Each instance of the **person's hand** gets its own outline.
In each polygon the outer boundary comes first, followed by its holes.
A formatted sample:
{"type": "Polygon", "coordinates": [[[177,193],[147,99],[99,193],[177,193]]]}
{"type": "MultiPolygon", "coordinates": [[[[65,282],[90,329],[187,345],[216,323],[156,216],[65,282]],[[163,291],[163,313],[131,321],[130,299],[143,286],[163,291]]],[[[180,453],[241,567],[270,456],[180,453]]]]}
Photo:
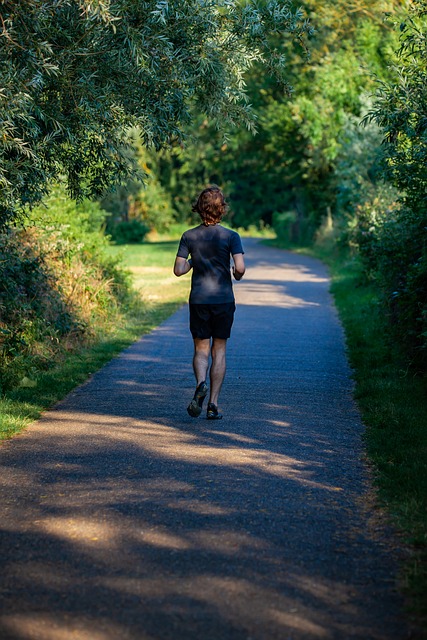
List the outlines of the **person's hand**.
{"type": "Polygon", "coordinates": [[[242,276],[243,278],[243,273],[240,272],[236,270],[234,264],[232,267],[232,272],[235,279],[237,281],[241,280],[242,276]]]}

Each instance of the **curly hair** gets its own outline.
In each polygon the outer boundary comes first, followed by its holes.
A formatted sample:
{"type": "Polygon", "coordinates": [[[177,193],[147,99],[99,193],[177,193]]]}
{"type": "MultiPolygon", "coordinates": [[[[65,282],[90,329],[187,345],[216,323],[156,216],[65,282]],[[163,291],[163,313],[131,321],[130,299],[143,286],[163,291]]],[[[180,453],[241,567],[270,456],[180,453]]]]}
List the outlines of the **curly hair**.
{"type": "Polygon", "coordinates": [[[201,192],[192,207],[192,211],[198,213],[205,225],[215,224],[219,222],[225,214],[227,209],[227,205],[223,193],[219,187],[214,185],[206,188],[201,192]]]}

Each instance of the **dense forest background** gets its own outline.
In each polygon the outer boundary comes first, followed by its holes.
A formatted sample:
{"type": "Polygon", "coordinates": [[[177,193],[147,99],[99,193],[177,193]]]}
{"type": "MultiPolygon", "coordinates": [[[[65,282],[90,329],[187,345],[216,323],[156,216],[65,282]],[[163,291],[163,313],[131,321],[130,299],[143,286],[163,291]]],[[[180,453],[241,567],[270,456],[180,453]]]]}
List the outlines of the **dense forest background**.
{"type": "Polygon", "coordinates": [[[168,232],[179,224],[192,224],[191,203],[198,191],[209,183],[219,184],[229,197],[230,211],[227,224],[249,230],[269,228],[290,245],[319,243],[333,251],[345,251],[361,265],[361,277],[376,283],[382,312],[410,367],[420,374],[427,369],[427,211],[426,207],[427,93],[427,4],[419,0],[305,0],[298,9],[286,1],[242,2],[75,2],[36,0],[32,2],[2,2],[0,165],[0,375],[3,392],[34,377],[58,356],[108,330],[108,322],[117,322],[122,310],[133,301],[128,278],[105,252],[110,236],[114,242],[141,242],[149,231],[168,232]]]}
{"type": "Polygon", "coordinates": [[[265,72],[257,60],[245,75],[248,100],[255,112],[256,136],[249,128],[221,129],[197,112],[186,130],[186,145],[176,144],[158,154],[134,143],[135,159],[147,174],[145,187],[134,181],[101,203],[111,214],[106,228],[117,241],[145,231],[144,227],[165,230],[175,221],[191,223],[191,202],[200,187],[211,182],[221,185],[228,194],[231,210],[228,222],[238,228],[272,227],[280,238],[294,244],[322,243],[332,249],[343,248],[361,261],[363,277],[377,282],[379,299],[393,335],[400,342],[410,364],[418,370],[426,371],[427,317],[426,172],[427,76],[426,6],[425,2],[308,0],[301,7],[314,30],[308,41],[309,57],[304,48],[293,41],[285,43],[286,77],[291,89],[290,93],[265,72]]]}

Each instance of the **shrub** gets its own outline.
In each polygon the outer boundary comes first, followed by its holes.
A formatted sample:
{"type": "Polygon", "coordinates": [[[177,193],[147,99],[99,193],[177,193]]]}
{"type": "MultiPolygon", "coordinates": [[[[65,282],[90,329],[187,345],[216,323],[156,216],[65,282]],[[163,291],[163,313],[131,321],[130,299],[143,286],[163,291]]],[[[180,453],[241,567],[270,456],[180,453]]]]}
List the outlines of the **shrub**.
{"type": "Polygon", "coordinates": [[[425,241],[425,227],[427,222],[420,211],[415,212],[403,205],[385,206],[389,203],[376,199],[359,207],[357,223],[353,231],[353,242],[357,246],[367,277],[376,281],[391,324],[392,331],[396,339],[404,348],[409,359],[418,367],[427,372],[427,245],[425,241]]]}
{"type": "Polygon", "coordinates": [[[70,350],[77,350],[110,330],[119,319],[121,306],[131,303],[132,297],[129,277],[107,253],[108,242],[100,230],[105,215],[96,203],[86,202],[77,205],[68,199],[61,188],[56,187],[44,206],[33,210],[29,215],[27,228],[10,229],[0,235],[0,392],[4,392],[21,383],[25,379],[35,380],[39,372],[48,368],[70,350]]]}
{"type": "Polygon", "coordinates": [[[154,152],[143,148],[137,130],[132,130],[129,137],[132,143],[128,151],[135,165],[139,168],[142,178],[139,180],[135,177],[119,187],[113,192],[106,195],[101,201],[101,205],[109,214],[106,220],[106,230],[117,243],[128,242],[140,242],[146,234],[140,235],[144,227],[148,231],[155,230],[161,233],[167,231],[175,219],[170,196],[165,188],[161,185],[157,175],[159,170],[159,156],[154,152]]]}
{"type": "Polygon", "coordinates": [[[116,244],[139,243],[143,241],[150,228],[138,219],[132,219],[127,221],[121,221],[108,227],[111,238],[116,244]]]}
{"type": "Polygon", "coordinates": [[[373,109],[368,117],[382,127],[385,136],[383,174],[401,193],[400,206],[365,229],[365,238],[361,233],[359,243],[363,258],[378,280],[385,296],[397,339],[407,348],[410,359],[427,371],[427,220],[426,189],[427,171],[426,102],[427,70],[425,53],[427,45],[427,6],[425,2],[411,4],[406,20],[400,24],[401,42],[393,80],[381,83],[373,109]]]}

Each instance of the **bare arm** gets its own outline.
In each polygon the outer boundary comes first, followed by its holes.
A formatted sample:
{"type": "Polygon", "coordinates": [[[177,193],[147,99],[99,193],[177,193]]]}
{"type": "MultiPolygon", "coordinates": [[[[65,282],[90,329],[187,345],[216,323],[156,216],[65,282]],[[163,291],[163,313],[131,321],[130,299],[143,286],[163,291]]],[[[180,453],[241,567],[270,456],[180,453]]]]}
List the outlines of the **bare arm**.
{"type": "Polygon", "coordinates": [[[234,278],[238,281],[242,278],[245,272],[245,265],[243,256],[242,252],[238,254],[234,254],[232,257],[234,262],[233,271],[234,278]]]}
{"type": "Polygon", "coordinates": [[[187,273],[191,270],[192,267],[191,262],[184,258],[180,257],[176,257],[174,266],[173,271],[176,276],[179,277],[187,273]]]}

